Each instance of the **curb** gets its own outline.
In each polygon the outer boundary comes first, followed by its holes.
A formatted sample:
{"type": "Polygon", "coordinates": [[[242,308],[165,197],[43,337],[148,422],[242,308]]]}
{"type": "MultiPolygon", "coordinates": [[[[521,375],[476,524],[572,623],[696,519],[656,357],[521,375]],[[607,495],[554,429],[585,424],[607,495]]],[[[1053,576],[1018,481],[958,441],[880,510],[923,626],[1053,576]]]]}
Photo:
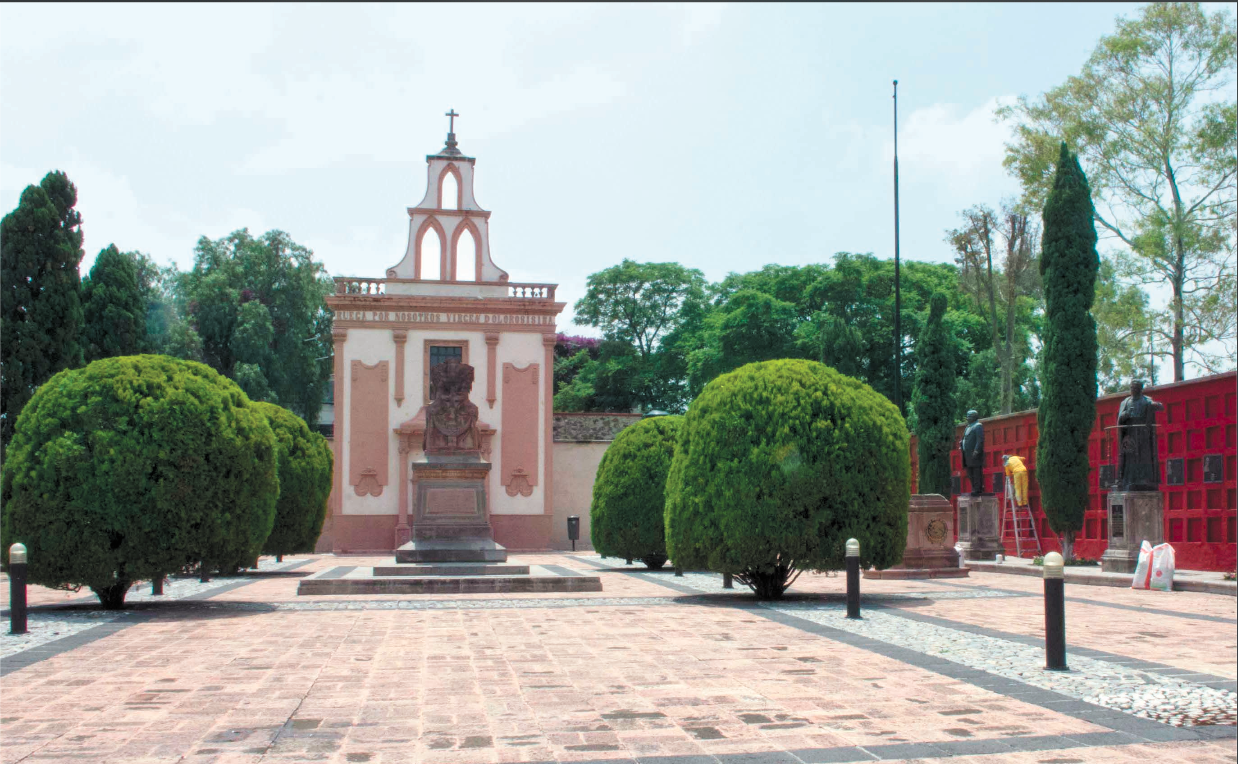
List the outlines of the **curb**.
{"type": "MultiPolygon", "coordinates": [[[[1065,578],[1067,583],[1086,585],[1129,588],[1131,579],[1129,574],[1110,574],[1076,570],[1066,567],[1065,578]]],[[[1174,581],[1172,590],[1224,595],[1238,598],[1238,581],[1204,581],[1178,578],[1174,581]]],[[[966,566],[973,571],[980,572],[1042,577],[1042,569],[1035,566],[1009,565],[992,562],[967,561],[966,566]]]]}

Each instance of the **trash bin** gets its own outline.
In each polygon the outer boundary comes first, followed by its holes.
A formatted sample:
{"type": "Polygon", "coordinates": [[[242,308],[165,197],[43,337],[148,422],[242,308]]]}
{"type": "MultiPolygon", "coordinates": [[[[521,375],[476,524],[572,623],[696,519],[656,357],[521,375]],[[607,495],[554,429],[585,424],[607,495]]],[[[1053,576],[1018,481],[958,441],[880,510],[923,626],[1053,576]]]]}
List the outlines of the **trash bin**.
{"type": "Polygon", "coordinates": [[[579,538],[580,522],[579,516],[569,516],[567,519],[567,527],[568,537],[572,544],[572,551],[575,551],[575,546],[576,542],[579,538]]]}

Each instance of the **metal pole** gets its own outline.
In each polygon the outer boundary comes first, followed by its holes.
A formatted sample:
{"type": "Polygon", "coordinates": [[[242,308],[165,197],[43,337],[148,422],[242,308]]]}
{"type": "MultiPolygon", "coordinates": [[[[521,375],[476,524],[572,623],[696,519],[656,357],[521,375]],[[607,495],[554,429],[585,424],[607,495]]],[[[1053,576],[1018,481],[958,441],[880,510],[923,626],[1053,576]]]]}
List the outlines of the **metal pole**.
{"type": "Polygon", "coordinates": [[[733,573],[723,573],[723,589],[733,589],[733,573]]]}
{"type": "Polygon", "coordinates": [[[859,555],[860,549],[858,540],[851,538],[846,543],[846,566],[847,588],[846,596],[847,606],[847,619],[860,619],[860,562],[859,555]]]}
{"type": "Polygon", "coordinates": [[[1058,552],[1049,552],[1043,561],[1046,649],[1046,670],[1068,671],[1066,660],[1064,602],[1064,559],[1058,552]]]}
{"type": "Polygon", "coordinates": [[[900,264],[899,221],[899,194],[897,144],[897,80],[893,80],[894,116],[894,231],[895,273],[895,305],[894,328],[895,356],[894,381],[895,401],[896,406],[902,413],[901,381],[901,291],[900,264]]]}
{"type": "Polygon", "coordinates": [[[9,567],[10,587],[10,634],[27,634],[27,551],[25,546],[19,542],[10,547],[9,567]]]}

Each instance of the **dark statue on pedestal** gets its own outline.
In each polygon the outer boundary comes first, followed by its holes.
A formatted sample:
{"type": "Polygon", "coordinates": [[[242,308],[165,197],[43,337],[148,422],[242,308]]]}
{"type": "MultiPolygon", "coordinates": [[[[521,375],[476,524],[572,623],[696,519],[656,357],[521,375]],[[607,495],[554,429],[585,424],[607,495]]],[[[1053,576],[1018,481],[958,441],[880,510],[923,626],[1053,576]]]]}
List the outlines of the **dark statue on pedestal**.
{"type": "Polygon", "coordinates": [[[968,424],[963,439],[960,443],[963,465],[968,474],[971,487],[971,496],[980,496],[984,494],[983,468],[984,456],[984,431],[983,424],[979,422],[978,412],[970,409],[967,413],[967,420],[968,424]]]}
{"type": "Polygon", "coordinates": [[[426,423],[423,446],[425,454],[479,454],[481,443],[477,425],[479,414],[477,406],[468,399],[474,379],[474,370],[472,366],[461,364],[458,359],[450,358],[430,369],[430,375],[435,397],[427,408],[426,423]]]}
{"type": "Polygon", "coordinates": [[[1156,412],[1165,406],[1143,395],[1143,380],[1132,380],[1129,395],[1121,404],[1118,416],[1118,491],[1159,491],[1160,475],[1156,426],[1156,412]]]}

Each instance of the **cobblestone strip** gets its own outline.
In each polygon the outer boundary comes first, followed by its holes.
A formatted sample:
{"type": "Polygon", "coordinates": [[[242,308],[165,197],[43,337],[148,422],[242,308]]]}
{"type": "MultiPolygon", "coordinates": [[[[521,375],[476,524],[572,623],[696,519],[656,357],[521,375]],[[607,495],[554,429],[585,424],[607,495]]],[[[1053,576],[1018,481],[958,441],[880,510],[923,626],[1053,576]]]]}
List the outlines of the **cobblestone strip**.
{"type": "MultiPolygon", "coordinates": [[[[27,622],[28,633],[20,635],[0,633],[0,677],[27,665],[110,634],[141,619],[129,611],[70,610],[61,604],[50,606],[38,606],[29,608],[27,622]],[[100,624],[118,623],[117,629],[100,630],[100,624]],[[15,656],[43,647],[23,660],[17,660],[15,656]],[[82,634],[92,635],[82,642],[82,634]]],[[[150,595],[151,583],[147,581],[135,584],[126,596],[126,603],[183,601],[204,599],[253,582],[256,578],[220,577],[204,583],[194,578],[172,578],[165,580],[164,595],[150,595]]],[[[309,559],[277,563],[272,559],[259,560],[258,572],[288,571],[309,563],[309,559]]],[[[69,601],[68,605],[81,604],[94,599],[94,594],[69,601]]]]}

